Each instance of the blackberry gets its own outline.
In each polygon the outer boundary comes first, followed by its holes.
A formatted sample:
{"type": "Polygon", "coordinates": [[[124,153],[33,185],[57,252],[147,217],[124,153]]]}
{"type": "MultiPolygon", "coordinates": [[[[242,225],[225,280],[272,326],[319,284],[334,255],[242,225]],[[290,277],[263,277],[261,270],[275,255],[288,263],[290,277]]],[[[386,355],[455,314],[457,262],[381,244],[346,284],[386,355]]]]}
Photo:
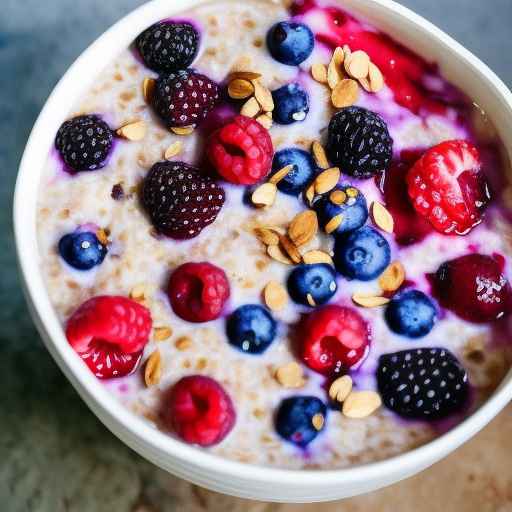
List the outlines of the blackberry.
{"type": "Polygon", "coordinates": [[[172,72],[186,68],[191,64],[197,54],[200,37],[196,29],[190,23],[180,23],[167,21],[163,21],[151,26],[139,35],[136,40],[136,46],[146,66],[157,72],[172,72]]]}
{"type": "Polygon", "coordinates": [[[334,165],[339,166],[344,173],[360,179],[367,179],[387,169],[391,162],[393,142],[385,122],[378,114],[360,107],[353,106],[342,109],[333,116],[328,127],[328,139],[327,148],[330,159],[334,165]]]}
{"type": "Polygon", "coordinates": [[[62,124],[57,133],[55,140],[55,146],[61,156],[68,167],[75,171],[91,171],[104,167],[111,151],[113,143],[113,133],[109,126],[101,119],[95,115],[81,115],[66,121],[62,124]]]}
{"type": "Polygon", "coordinates": [[[382,355],[379,360],[377,375],[378,388],[385,405],[400,416],[417,419],[439,419],[447,416],[462,409],[467,401],[469,387],[467,373],[453,354],[444,348],[421,348],[382,355]]]}

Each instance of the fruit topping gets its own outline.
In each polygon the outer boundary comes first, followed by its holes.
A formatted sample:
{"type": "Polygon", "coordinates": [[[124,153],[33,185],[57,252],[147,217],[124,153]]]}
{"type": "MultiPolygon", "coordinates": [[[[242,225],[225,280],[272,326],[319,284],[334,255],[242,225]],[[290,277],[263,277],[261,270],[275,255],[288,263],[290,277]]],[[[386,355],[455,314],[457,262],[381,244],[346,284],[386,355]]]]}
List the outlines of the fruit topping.
{"type": "Polygon", "coordinates": [[[88,270],[102,263],[107,253],[107,247],[99,241],[96,233],[85,231],[76,231],[65,235],[59,240],[58,247],[59,252],[64,261],[72,267],[78,270],[88,270]]]}
{"type": "Polygon", "coordinates": [[[191,65],[197,53],[199,44],[200,37],[198,31],[189,23],[183,23],[168,21],[163,21],[153,25],[140,34],[137,38],[135,44],[146,66],[157,72],[173,72],[187,68],[191,65]]]}
{"type": "Polygon", "coordinates": [[[167,293],[173,310],[180,318],[192,322],[205,322],[213,320],[219,317],[230,294],[230,286],[225,272],[220,268],[207,262],[200,263],[186,263],[178,267],[172,272],[167,289],[167,293]]]}
{"type": "Polygon", "coordinates": [[[301,357],[305,364],[313,370],[325,375],[333,375],[358,366],[367,355],[371,338],[369,327],[357,311],[351,308],[333,305],[329,305],[312,312],[307,318],[304,325],[301,349],[301,357]]]}
{"type": "Polygon", "coordinates": [[[330,300],[337,291],[336,276],[336,272],[332,266],[324,263],[319,264],[301,265],[295,268],[289,276],[287,284],[290,297],[297,303],[312,307],[324,304],[330,300]]]}
{"type": "Polygon", "coordinates": [[[94,375],[99,379],[107,379],[127,376],[134,372],[139,366],[143,352],[142,350],[132,353],[125,353],[120,348],[115,345],[98,340],[93,340],[85,351],[78,354],[87,365],[94,375]]]}
{"type": "Polygon", "coordinates": [[[277,432],[286,440],[302,448],[306,447],[308,444],[316,438],[320,431],[324,429],[327,412],[326,406],[319,398],[311,396],[295,396],[284,399],[280,404],[276,415],[275,424],[277,432]]]}
{"type": "Polygon", "coordinates": [[[509,283],[502,271],[501,265],[497,259],[488,255],[476,254],[470,254],[445,262],[440,266],[435,274],[431,275],[432,289],[434,295],[442,306],[452,311],[460,317],[468,321],[478,323],[492,322],[510,313],[512,306],[512,291],[509,283]]]}
{"type": "Polygon", "coordinates": [[[197,169],[183,162],[157,162],[151,169],[144,180],[142,192],[142,202],[151,219],[152,223],[159,232],[174,239],[187,239],[195,237],[207,226],[215,220],[224,203],[225,197],[224,189],[197,169]]]}
{"type": "Polygon", "coordinates": [[[441,143],[428,150],[415,164],[409,171],[406,178],[408,187],[408,193],[414,207],[418,213],[426,218],[436,230],[442,233],[450,233],[465,234],[481,222],[483,210],[490,200],[489,186],[481,168],[480,156],[476,147],[466,141],[458,140],[453,140],[441,143]]]}
{"type": "Polygon", "coordinates": [[[233,312],[229,317],[227,321],[227,334],[230,344],[247,353],[256,354],[263,353],[270,345],[276,337],[277,330],[277,326],[276,322],[268,310],[259,305],[248,304],[240,307],[233,312]]]}
{"type": "Polygon", "coordinates": [[[273,120],[279,124],[286,125],[299,121],[303,121],[306,117],[309,111],[309,97],[307,92],[297,83],[289,83],[272,92],[275,107],[273,111],[273,120]]]}
{"type": "Polygon", "coordinates": [[[293,66],[297,66],[309,57],[313,50],[314,46],[314,36],[311,30],[308,26],[301,23],[282,21],[272,26],[267,34],[267,46],[270,53],[274,59],[283,64],[293,66]]]}
{"type": "Polygon", "coordinates": [[[299,195],[313,179],[317,169],[313,158],[310,153],[298,148],[287,148],[279,151],[274,155],[272,166],[273,175],[278,173],[281,170],[291,165],[292,167],[286,174],[277,184],[278,189],[282,192],[291,195],[299,195]]]}
{"type": "Polygon", "coordinates": [[[392,155],[393,141],[389,134],[387,126],[383,119],[377,114],[361,107],[352,106],[342,109],[331,118],[328,129],[328,136],[327,151],[332,162],[340,167],[343,172],[356,178],[366,179],[384,171],[389,167],[392,155]]]}
{"type": "Polygon", "coordinates": [[[105,166],[111,151],[113,143],[113,133],[109,126],[101,119],[96,115],[81,115],[64,122],[58,130],[55,140],[55,146],[67,166],[74,171],[90,171],[99,169],[105,166]]]}
{"type": "Polygon", "coordinates": [[[443,418],[462,409],[466,403],[469,389],[467,373],[454,355],[444,348],[420,348],[422,349],[406,350],[380,356],[377,372],[378,388],[385,406],[401,416],[409,418],[431,420],[443,418]]]}
{"type": "Polygon", "coordinates": [[[357,230],[350,232],[345,235],[337,236],[334,249],[334,261],[337,269],[341,274],[350,279],[357,279],[363,281],[368,281],[377,278],[386,268],[389,265],[391,256],[389,244],[385,238],[373,228],[368,226],[365,226],[357,230]]]}
{"type": "Polygon", "coordinates": [[[209,78],[192,70],[181,70],[174,73],[160,76],[156,81],[154,93],[152,97],[152,104],[156,112],[168,128],[175,128],[195,126],[205,119],[208,114],[219,101],[219,86],[209,78]]]}
{"type": "Polygon", "coordinates": [[[386,309],[385,316],[387,324],[392,331],[398,334],[413,338],[418,338],[427,335],[432,329],[437,318],[437,312],[435,304],[427,295],[420,291],[416,290],[408,290],[393,297],[386,309]]]}
{"type": "Polygon", "coordinates": [[[195,444],[205,447],[220,443],[231,432],[236,420],[236,414],[231,398],[219,383],[210,377],[198,375],[192,375],[180,379],[171,389],[167,397],[163,414],[164,420],[169,429],[173,430],[182,440],[190,444],[195,444]]]}
{"type": "Polygon", "coordinates": [[[220,176],[233,184],[250,185],[254,184],[265,178],[269,172],[271,167],[273,151],[272,141],[268,132],[260,123],[246,116],[238,115],[233,118],[225,125],[212,134],[209,140],[207,150],[208,157],[220,176]]]}

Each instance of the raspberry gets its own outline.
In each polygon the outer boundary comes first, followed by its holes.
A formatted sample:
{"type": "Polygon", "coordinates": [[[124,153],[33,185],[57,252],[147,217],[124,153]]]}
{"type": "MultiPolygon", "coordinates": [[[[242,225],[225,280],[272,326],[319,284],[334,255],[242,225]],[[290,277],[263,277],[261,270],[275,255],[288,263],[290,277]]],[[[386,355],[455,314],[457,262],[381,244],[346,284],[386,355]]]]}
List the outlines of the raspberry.
{"type": "Polygon", "coordinates": [[[160,76],[157,80],[152,100],[153,107],[164,123],[169,127],[195,126],[202,121],[215,106],[219,99],[219,89],[217,84],[207,77],[192,70],[182,70],[175,73],[160,76]]]}
{"type": "Polygon", "coordinates": [[[315,311],[308,316],[304,325],[302,340],[302,359],[307,366],[316,371],[325,375],[332,375],[357,366],[367,355],[371,338],[369,327],[360,315],[354,309],[333,305],[329,305],[315,311]]]}
{"type": "Polygon", "coordinates": [[[177,315],[185,320],[192,322],[206,322],[218,318],[222,311],[224,305],[230,295],[230,286],[225,272],[218,267],[206,262],[200,263],[186,263],[175,269],[170,278],[167,291],[172,308],[177,315]]]}
{"type": "Polygon", "coordinates": [[[140,34],[136,40],[136,46],[143,59],[145,64],[151,69],[158,72],[172,72],[189,67],[193,61],[197,53],[200,37],[196,29],[189,23],[180,23],[169,21],[163,21],[153,25],[140,34]]]}
{"type": "Polygon", "coordinates": [[[74,171],[91,171],[104,167],[111,151],[113,143],[113,133],[107,124],[96,115],[81,115],[66,121],[62,124],[57,133],[55,141],[55,146],[67,166],[74,171]]]}
{"type": "Polygon", "coordinates": [[[180,379],[172,388],[167,398],[163,417],[167,426],[174,431],[181,439],[190,444],[197,444],[204,447],[220,443],[233,428],[236,418],[235,410],[230,397],[218,382],[206,376],[194,375],[180,379]]]}
{"type": "Polygon", "coordinates": [[[134,372],[138,367],[142,357],[143,350],[133,353],[125,353],[114,345],[100,341],[92,341],[86,351],[79,354],[82,359],[88,366],[95,376],[100,379],[107,379],[126,376],[134,372]]]}
{"type": "Polygon", "coordinates": [[[390,164],[392,155],[393,141],[389,134],[387,126],[383,119],[377,114],[360,107],[353,106],[344,108],[335,114],[329,123],[327,149],[332,163],[339,166],[343,172],[356,178],[366,179],[386,170],[390,164]]]}
{"type": "Polygon", "coordinates": [[[256,121],[246,116],[238,115],[213,134],[208,142],[207,153],[212,164],[223,178],[232,183],[244,185],[252,185],[263,179],[270,171],[272,163],[273,151],[272,141],[267,130],[256,121]]]}
{"type": "Polygon", "coordinates": [[[224,190],[207,176],[201,174],[199,170],[183,162],[172,162],[167,161],[154,164],[144,180],[142,194],[142,201],[156,229],[163,234],[175,239],[188,239],[196,237],[207,226],[215,220],[225,200],[224,190]]]}
{"type": "Polygon", "coordinates": [[[444,142],[428,150],[415,164],[409,171],[406,178],[409,196],[414,207],[419,214],[426,218],[437,231],[446,234],[450,233],[465,234],[482,221],[482,212],[490,199],[489,187],[485,177],[481,170],[481,163],[478,151],[473,145],[461,140],[453,140],[444,142]]]}

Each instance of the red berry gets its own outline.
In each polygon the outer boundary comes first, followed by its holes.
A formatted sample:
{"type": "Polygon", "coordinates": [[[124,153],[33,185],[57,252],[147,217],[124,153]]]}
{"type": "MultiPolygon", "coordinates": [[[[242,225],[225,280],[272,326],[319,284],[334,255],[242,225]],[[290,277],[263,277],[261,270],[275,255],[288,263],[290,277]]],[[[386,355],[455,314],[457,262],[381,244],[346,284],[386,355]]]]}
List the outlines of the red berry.
{"type": "Polygon", "coordinates": [[[251,185],[260,181],[270,172],[273,154],[273,148],[272,141],[268,132],[260,123],[246,116],[239,115],[212,134],[208,143],[207,154],[212,164],[223,178],[232,183],[244,185],[251,185]]]}
{"type": "Polygon", "coordinates": [[[205,376],[193,375],[181,379],[171,389],[167,399],[163,416],[165,422],[170,429],[174,430],[177,435],[187,443],[203,446],[210,446],[221,442],[228,434],[234,426],[236,415],[231,399],[221,385],[213,379],[205,376]]]}
{"type": "Polygon", "coordinates": [[[220,268],[207,262],[200,263],[186,263],[175,269],[170,278],[168,286],[168,295],[174,312],[180,317],[191,322],[206,322],[218,318],[221,313],[225,303],[230,295],[230,286],[225,272],[220,268]]]}
{"type": "Polygon", "coordinates": [[[471,322],[480,323],[491,322],[510,313],[512,305],[512,290],[508,281],[502,272],[502,268],[497,260],[491,256],[479,254],[469,254],[443,263],[432,277],[433,293],[439,301],[442,306],[452,311],[462,318],[471,322]]]}
{"type": "Polygon", "coordinates": [[[468,142],[460,140],[453,140],[444,142],[428,150],[415,164],[408,173],[406,178],[409,196],[416,211],[428,219],[435,229],[442,233],[450,233],[465,234],[482,221],[482,212],[490,199],[489,188],[485,177],[481,170],[481,163],[478,150],[468,142]]]}
{"type": "Polygon", "coordinates": [[[364,359],[368,353],[371,336],[368,324],[354,309],[333,305],[329,305],[317,310],[308,316],[305,322],[302,341],[302,358],[306,365],[316,371],[325,375],[332,375],[354,367],[364,359]]]}

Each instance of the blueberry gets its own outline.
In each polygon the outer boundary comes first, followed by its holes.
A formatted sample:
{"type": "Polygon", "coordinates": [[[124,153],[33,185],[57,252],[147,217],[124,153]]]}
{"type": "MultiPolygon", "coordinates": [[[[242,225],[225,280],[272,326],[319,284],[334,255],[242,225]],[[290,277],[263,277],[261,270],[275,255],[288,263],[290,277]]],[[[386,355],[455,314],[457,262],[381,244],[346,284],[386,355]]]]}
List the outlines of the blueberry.
{"type": "Polygon", "coordinates": [[[313,179],[317,169],[314,161],[310,153],[298,148],[286,148],[275,153],[272,166],[272,172],[276,172],[288,165],[293,165],[293,169],[281,180],[277,184],[278,189],[284,193],[297,196],[302,192],[313,179]]]}
{"type": "Polygon", "coordinates": [[[336,237],[334,252],[334,259],[337,270],[345,277],[364,281],[368,281],[374,279],[379,276],[390,263],[390,248],[388,243],[384,237],[373,228],[366,226],[347,234],[336,237]]]}
{"type": "Polygon", "coordinates": [[[233,312],[228,319],[227,324],[227,335],[230,343],[242,351],[253,354],[259,354],[264,352],[270,345],[276,336],[277,326],[276,322],[268,310],[259,305],[248,304],[240,307],[233,312]]]}
{"type": "Polygon", "coordinates": [[[433,302],[427,295],[420,291],[416,290],[409,290],[395,296],[386,308],[385,317],[389,328],[395,333],[413,338],[418,338],[427,335],[432,329],[436,320],[437,315],[437,311],[433,302]]]}
{"type": "Polygon", "coordinates": [[[323,304],[330,300],[337,291],[336,277],[336,273],[333,267],[324,263],[318,264],[302,265],[295,268],[290,274],[287,283],[290,296],[295,302],[312,307],[323,304]]]}
{"type": "Polygon", "coordinates": [[[325,405],[319,398],[312,396],[294,396],[283,400],[280,405],[275,418],[275,424],[277,432],[286,440],[300,447],[304,447],[316,438],[319,432],[324,428],[327,409],[325,405]]]}
{"type": "Polygon", "coordinates": [[[363,226],[367,220],[368,216],[368,210],[366,200],[364,196],[357,188],[348,185],[337,187],[328,194],[320,197],[314,204],[314,208],[318,215],[320,223],[324,228],[331,219],[337,215],[342,214],[342,221],[333,234],[340,234],[355,230],[363,226]]]}
{"type": "Polygon", "coordinates": [[[314,37],[310,28],[306,25],[299,23],[283,21],[275,24],[270,29],[267,34],[267,44],[269,51],[273,58],[281,63],[292,66],[297,66],[309,57],[313,50],[314,44],[314,37]]]}
{"type": "Polygon", "coordinates": [[[303,121],[309,111],[309,97],[306,91],[297,83],[290,83],[272,92],[275,107],[273,113],[273,119],[279,124],[287,125],[299,121],[303,121]]]}
{"type": "Polygon", "coordinates": [[[102,263],[107,253],[107,247],[100,243],[95,233],[91,232],[75,232],[65,235],[61,238],[58,245],[58,249],[61,256],[69,265],[78,270],[88,270],[102,263]]]}

